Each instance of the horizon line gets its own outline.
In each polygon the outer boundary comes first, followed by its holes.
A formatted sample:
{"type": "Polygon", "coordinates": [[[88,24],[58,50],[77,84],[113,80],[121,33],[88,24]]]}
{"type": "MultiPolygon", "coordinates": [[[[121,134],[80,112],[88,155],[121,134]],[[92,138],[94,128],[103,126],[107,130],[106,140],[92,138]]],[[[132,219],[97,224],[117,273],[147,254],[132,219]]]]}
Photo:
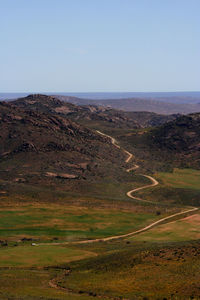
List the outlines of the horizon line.
{"type": "Polygon", "coordinates": [[[105,93],[200,93],[200,90],[185,90],[183,91],[178,90],[174,91],[78,91],[80,92],[72,91],[26,91],[6,92],[1,92],[0,90],[0,94],[28,94],[26,93],[35,94],[43,94],[66,93],[77,93],[75,94],[84,93],[100,93],[98,94],[105,93]]]}

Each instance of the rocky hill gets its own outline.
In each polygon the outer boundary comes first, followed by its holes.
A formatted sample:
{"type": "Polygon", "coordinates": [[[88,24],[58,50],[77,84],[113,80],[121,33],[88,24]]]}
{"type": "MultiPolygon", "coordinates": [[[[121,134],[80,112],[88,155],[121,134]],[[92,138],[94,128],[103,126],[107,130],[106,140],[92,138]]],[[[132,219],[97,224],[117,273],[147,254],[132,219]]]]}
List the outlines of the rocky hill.
{"type": "MultiPolygon", "coordinates": [[[[95,176],[104,176],[104,172],[109,172],[112,164],[114,170],[124,163],[124,153],[112,145],[109,139],[100,135],[95,131],[89,129],[68,119],[58,115],[38,112],[39,111],[24,110],[8,103],[0,103],[0,177],[1,179],[28,182],[33,182],[38,179],[43,180],[51,178],[59,178],[65,180],[70,180],[91,178],[95,176]]],[[[50,99],[51,105],[56,107],[59,102],[55,99],[50,99]]],[[[33,98],[29,97],[30,101],[34,101],[33,98]]]]}
{"type": "Polygon", "coordinates": [[[175,114],[167,115],[159,114],[151,112],[142,112],[137,111],[139,112],[126,112],[127,117],[135,120],[141,127],[145,128],[150,127],[154,127],[159,126],[163,124],[171,121],[174,120],[180,116],[180,114],[175,114]]]}
{"type": "Polygon", "coordinates": [[[150,130],[145,130],[138,133],[136,132],[131,135],[123,137],[123,141],[127,143],[133,147],[136,154],[143,161],[149,162],[149,166],[153,167],[160,164],[162,165],[164,164],[173,167],[177,166],[180,167],[192,167],[196,169],[200,169],[200,113],[197,113],[184,116],[180,116],[174,120],[157,127],[150,130]]]}
{"type": "Polygon", "coordinates": [[[38,112],[49,113],[63,116],[79,122],[85,124],[98,122],[103,124],[104,126],[122,128],[126,127],[129,128],[139,128],[140,126],[134,119],[128,116],[125,112],[112,109],[101,106],[90,105],[80,106],[65,102],[62,101],[53,96],[50,96],[38,94],[34,94],[23,98],[20,98],[14,101],[10,102],[12,104],[23,109],[36,111],[38,112]]]}
{"type": "MultiPolygon", "coordinates": [[[[175,120],[164,125],[159,128],[154,129],[151,133],[152,144],[160,149],[165,151],[174,153],[178,156],[185,156],[186,160],[189,160],[196,157],[197,160],[199,160],[200,156],[200,112],[195,114],[191,114],[186,116],[181,116],[175,120]]],[[[197,164],[199,164],[199,161],[196,161],[197,164]]]]}

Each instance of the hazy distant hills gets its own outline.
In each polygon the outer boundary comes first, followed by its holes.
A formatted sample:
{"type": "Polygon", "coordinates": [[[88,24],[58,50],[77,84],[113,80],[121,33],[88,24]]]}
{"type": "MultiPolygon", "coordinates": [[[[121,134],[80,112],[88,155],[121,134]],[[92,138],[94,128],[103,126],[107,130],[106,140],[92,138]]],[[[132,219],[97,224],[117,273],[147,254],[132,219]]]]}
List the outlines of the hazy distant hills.
{"type": "MultiPolygon", "coordinates": [[[[129,111],[141,111],[154,112],[160,114],[186,114],[200,111],[200,92],[179,92],[175,93],[70,93],[66,94],[56,93],[55,97],[63,101],[72,103],[78,105],[92,105],[108,107],[120,110],[129,111]]],[[[12,93],[0,93],[0,100],[10,100],[25,96],[26,98],[27,94],[25,93],[18,94],[12,93]]]]}
{"type": "MultiPolygon", "coordinates": [[[[53,93],[43,93],[47,95],[66,96],[70,96],[85,99],[91,99],[96,100],[101,99],[99,100],[106,99],[119,99],[136,98],[140,98],[150,100],[148,99],[166,102],[177,103],[200,103],[200,91],[193,91],[188,92],[78,92],[74,93],[70,92],[66,93],[67,92],[53,93]]],[[[0,100],[11,99],[15,99],[28,96],[28,95],[32,93],[28,92],[30,93],[0,93],[0,100]]]]}
{"type": "Polygon", "coordinates": [[[153,112],[161,114],[175,114],[179,113],[182,114],[186,114],[194,112],[200,112],[200,103],[190,103],[192,104],[184,103],[181,104],[177,103],[164,102],[150,99],[135,98],[119,99],[105,99],[101,100],[81,99],[76,97],[66,96],[57,96],[59,100],[70,102],[77,105],[97,105],[109,107],[116,109],[127,111],[142,111],[153,112]]]}

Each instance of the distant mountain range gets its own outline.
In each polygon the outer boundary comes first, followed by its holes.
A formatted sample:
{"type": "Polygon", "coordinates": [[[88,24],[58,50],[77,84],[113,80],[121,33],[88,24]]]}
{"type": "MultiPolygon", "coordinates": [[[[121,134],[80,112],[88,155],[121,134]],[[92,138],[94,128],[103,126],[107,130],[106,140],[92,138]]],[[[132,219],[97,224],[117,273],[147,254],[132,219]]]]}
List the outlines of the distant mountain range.
{"type": "Polygon", "coordinates": [[[152,112],[160,114],[175,114],[179,113],[182,114],[186,114],[200,111],[200,103],[194,104],[196,103],[184,103],[182,104],[178,103],[164,102],[156,100],[148,99],[137,98],[115,99],[105,99],[101,100],[85,99],[69,96],[64,96],[56,95],[57,98],[63,101],[70,102],[77,105],[92,105],[103,106],[126,111],[141,111],[152,112]]]}
{"type": "MultiPolygon", "coordinates": [[[[92,105],[108,107],[120,110],[129,111],[143,111],[152,112],[160,114],[186,114],[200,111],[200,92],[179,92],[175,93],[74,93],[62,94],[58,93],[53,96],[63,101],[72,103],[76,105],[92,105]]],[[[11,93],[5,94],[0,94],[0,100],[7,100],[7,101],[27,96],[26,93],[17,94],[11,93]]]]}
{"type": "MultiPolygon", "coordinates": [[[[119,99],[136,98],[149,99],[153,99],[165,102],[180,103],[199,103],[200,101],[200,91],[189,92],[185,91],[187,92],[88,92],[90,93],[84,92],[75,93],[70,92],[66,93],[67,92],[53,93],[45,93],[43,94],[50,95],[54,95],[59,96],[59,95],[76,97],[86,99],[100,100],[107,99],[119,99]]],[[[31,93],[0,93],[0,100],[11,99],[28,96],[31,93]]]]}

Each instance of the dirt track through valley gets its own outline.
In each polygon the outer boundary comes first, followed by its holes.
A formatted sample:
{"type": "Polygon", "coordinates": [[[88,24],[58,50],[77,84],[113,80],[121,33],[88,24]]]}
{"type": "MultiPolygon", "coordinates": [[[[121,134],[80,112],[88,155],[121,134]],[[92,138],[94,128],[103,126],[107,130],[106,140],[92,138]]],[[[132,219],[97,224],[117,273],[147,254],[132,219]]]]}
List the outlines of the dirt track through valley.
{"type": "MultiPolygon", "coordinates": [[[[186,217],[184,216],[195,211],[199,209],[200,208],[193,207],[193,208],[173,214],[169,216],[160,219],[148,225],[143,228],[126,234],[107,237],[106,238],[102,238],[90,240],[76,241],[72,242],[52,243],[45,243],[35,244],[38,245],[53,245],[72,244],[70,245],[79,244],[84,244],[97,242],[108,241],[123,238],[130,237],[148,230],[152,228],[157,225],[161,224],[164,222],[172,220],[173,218],[177,216],[181,216],[186,217]]],[[[142,174],[138,174],[147,178],[151,181],[151,184],[146,185],[138,188],[133,189],[127,192],[126,195],[130,198],[138,201],[145,202],[153,204],[157,204],[154,202],[146,200],[133,196],[133,193],[143,189],[149,188],[155,186],[159,184],[157,180],[151,176],[142,174]]],[[[133,158],[133,154],[124,149],[119,146],[115,138],[114,138],[99,131],[96,132],[100,134],[103,136],[110,138],[113,145],[118,148],[125,152],[128,156],[125,161],[127,163],[133,158]]],[[[140,167],[136,164],[134,164],[133,167],[127,169],[126,171],[129,172],[137,169],[140,167]]]]}
{"type": "MultiPolygon", "coordinates": [[[[197,210],[199,209],[195,207],[188,210],[177,213],[174,214],[160,219],[160,220],[156,221],[145,227],[136,231],[121,235],[116,236],[112,236],[105,238],[90,240],[78,241],[74,242],[54,243],[49,243],[49,245],[76,244],[85,244],[92,243],[96,242],[109,241],[122,238],[130,237],[143,232],[150,229],[155,226],[160,224],[166,221],[170,221],[173,218],[177,216],[183,216],[183,217],[187,214],[197,210]]],[[[150,201],[141,199],[134,196],[132,194],[137,191],[158,185],[159,184],[157,180],[152,177],[148,175],[139,174],[149,179],[152,183],[138,188],[133,189],[127,192],[126,195],[130,198],[140,201],[152,203],[156,204],[155,203],[150,201]]],[[[49,286],[56,289],[67,292],[67,293],[77,295],[79,294],[71,289],[62,287],[57,283],[57,282],[59,278],[53,278],[53,279],[49,281],[49,286]]],[[[114,297],[110,297],[105,295],[101,295],[94,293],[90,294],[92,293],[84,292],[82,291],[83,295],[86,295],[92,298],[108,299],[117,300],[122,298],[114,297]]],[[[102,135],[110,138],[113,145],[120,149],[121,148],[117,143],[117,142],[114,138],[107,135],[98,131],[97,132],[102,135]]],[[[126,160],[124,161],[127,163],[133,158],[133,154],[132,154],[124,149],[122,149],[128,156],[126,160]]],[[[129,172],[133,170],[135,170],[139,168],[139,166],[135,164],[133,167],[127,169],[126,171],[129,172]]],[[[39,245],[48,245],[46,244],[36,244],[39,245]]],[[[123,299],[128,300],[130,299],[123,298],[123,299]]]]}

